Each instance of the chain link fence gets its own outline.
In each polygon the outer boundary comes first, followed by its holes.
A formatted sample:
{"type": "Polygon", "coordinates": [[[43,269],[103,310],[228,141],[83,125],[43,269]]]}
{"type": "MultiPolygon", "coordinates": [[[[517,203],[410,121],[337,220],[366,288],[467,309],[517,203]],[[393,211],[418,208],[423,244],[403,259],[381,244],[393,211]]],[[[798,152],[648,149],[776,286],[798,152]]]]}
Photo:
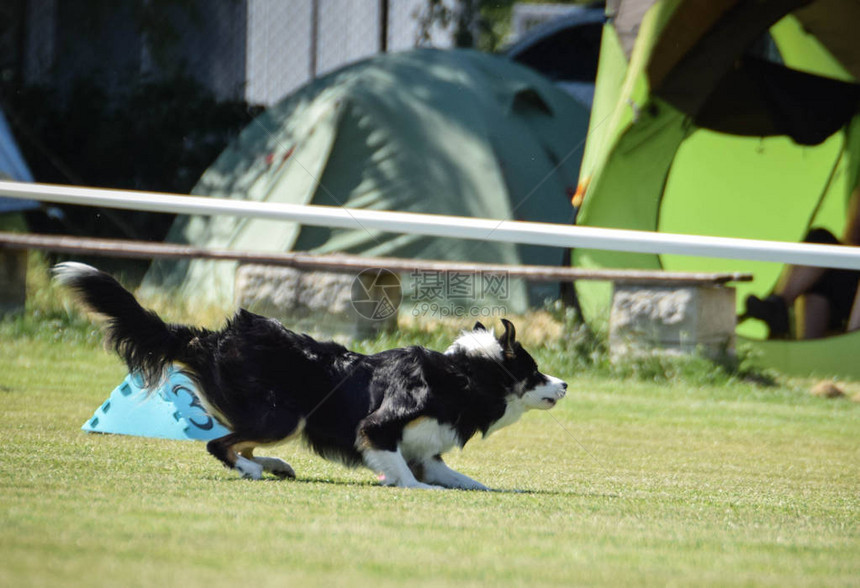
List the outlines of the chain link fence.
{"type": "Polygon", "coordinates": [[[80,78],[93,79],[110,94],[119,93],[134,83],[164,79],[180,74],[194,78],[219,100],[233,100],[268,106],[314,78],[361,59],[381,52],[406,50],[422,43],[444,48],[454,44],[454,25],[450,17],[462,2],[436,2],[429,0],[200,0],[125,0],[113,2],[98,1],[24,0],[2,9],[6,24],[0,28],[0,42],[5,50],[1,63],[4,78],[25,85],[39,85],[57,88],[64,96],[80,78]],[[440,17],[439,6],[445,7],[444,18],[440,17]]]}
{"type": "MultiPolygon", "coordinates": [[[[36,181],[42,182],[187,193],[200,175],[260,110],[270,106],[315,78],[377,53],[407,50],[420,44],[446,48],[454,45],[454,14],[467,0],[27,0],[0,1],[0,108],[36,181]]],[[[172,217],[70,207],[58,216],[32,216],[32,230],[112,237],[162,239],[172,217]]]]}

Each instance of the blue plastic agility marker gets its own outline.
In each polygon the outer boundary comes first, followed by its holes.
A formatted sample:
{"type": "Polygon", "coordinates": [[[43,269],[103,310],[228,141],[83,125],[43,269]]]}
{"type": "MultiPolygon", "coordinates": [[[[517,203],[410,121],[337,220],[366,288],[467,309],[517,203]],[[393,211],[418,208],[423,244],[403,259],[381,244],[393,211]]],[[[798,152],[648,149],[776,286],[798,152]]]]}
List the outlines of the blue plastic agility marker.
{"type": "Polygon", "coordinates": [[[83,431],[170,439],[206,441],[227,435],[229,431],[204,410],[197,397],[193,382],[175,368],[171,367],[163,384],[148,397],[142,386],[142,380],[137,374],[130,374],[82,427],[83,431]]]}

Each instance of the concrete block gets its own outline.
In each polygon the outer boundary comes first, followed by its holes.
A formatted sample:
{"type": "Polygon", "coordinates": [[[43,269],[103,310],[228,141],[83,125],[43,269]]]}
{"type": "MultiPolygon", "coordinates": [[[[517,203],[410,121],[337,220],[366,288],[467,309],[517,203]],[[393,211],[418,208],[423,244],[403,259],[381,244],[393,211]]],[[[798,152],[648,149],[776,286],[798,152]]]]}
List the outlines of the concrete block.
{"type": "Polygon", "coordinates": [[[616,283],[614,287],[610,320],[610,352],[613,359],[631,355],[659,352],[673,354],[686,354],[700,352],[712,357],[734,352],[736,319],[735,288],[711,285],[688,286],[652,284],[647,285],[616,283]]]}
{"type": "Polygon", "coordinates": [[[356,274],[350,273],[300,270],[296,268],[255,264],[240,264],[237,270],[234,290],[236,306],[280,320],[291,330],[324,336],[369,337],[379,332],[396,328],[397,314],[378,320],[364,316],[356,310],[353,297],[356,274]]]}
{"type": "Polygon", "coordinates": [[[26,300],[27,250],[8,249],[0,248],[0,316],[24,311],[26,300]]]}

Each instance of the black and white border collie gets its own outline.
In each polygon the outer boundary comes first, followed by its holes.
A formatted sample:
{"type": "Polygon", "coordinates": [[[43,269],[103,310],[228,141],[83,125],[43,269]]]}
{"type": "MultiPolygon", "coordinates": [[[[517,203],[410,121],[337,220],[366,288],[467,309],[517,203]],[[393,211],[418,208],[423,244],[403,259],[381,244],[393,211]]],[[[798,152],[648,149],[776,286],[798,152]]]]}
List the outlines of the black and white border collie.
{"type": "Polygon", "coordinates": [[[114,278],[88,265],[68,261],[54,266],[55,280],[71,289],[85,308],[105,317],[106,341],[152,389],[161,382],[168,364],[177,363],[196,383],[201,403],[232,433],[209,442],[207,448],[212,455],[247,478],[260,479],[265,471],[285,479],[296,477],[291,465],[277,458],[254,456],[254,449],[301,437],[319,456],[351,466],[364,465],[378,474],[384,485],[417,488],[450,488],[486,490],[484,485],[446,466],[441,456],[455,446],[461,447],[479,432],[485,436],[518,420],[527,409],[550,409],[565,395],[567,383],[539,371],[533,358],[516,342],[514,324],[503,319],[504,333],[498,338],[478,322],[472,331],[464,331],[444,353],[413,346],[363,356],[333,342],[320,342],[304,334],[294,333],[275,320],[241,310],[219,331],[165,323],[154,312],[146,310],[114,278]]]}

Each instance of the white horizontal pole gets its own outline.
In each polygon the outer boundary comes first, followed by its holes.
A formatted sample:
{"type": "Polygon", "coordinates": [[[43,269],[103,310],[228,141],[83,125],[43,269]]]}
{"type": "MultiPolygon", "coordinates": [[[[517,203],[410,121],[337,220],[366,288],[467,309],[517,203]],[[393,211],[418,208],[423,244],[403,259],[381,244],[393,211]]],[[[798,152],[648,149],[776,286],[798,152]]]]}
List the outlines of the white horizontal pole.
{"type": "Polygon", "coordinates": [[[166,213],[204,215],[228,215],[288,221],[307,225],[418,234],[432,236],[561,247],[738,259],[860,270],[860,248],[854,247],[663,233],[554,224],[347,208],[326,206],[263,202],[137,191],[97,189],[69,186],[0,181],[0,196],[67,204],[166,213]]]}

